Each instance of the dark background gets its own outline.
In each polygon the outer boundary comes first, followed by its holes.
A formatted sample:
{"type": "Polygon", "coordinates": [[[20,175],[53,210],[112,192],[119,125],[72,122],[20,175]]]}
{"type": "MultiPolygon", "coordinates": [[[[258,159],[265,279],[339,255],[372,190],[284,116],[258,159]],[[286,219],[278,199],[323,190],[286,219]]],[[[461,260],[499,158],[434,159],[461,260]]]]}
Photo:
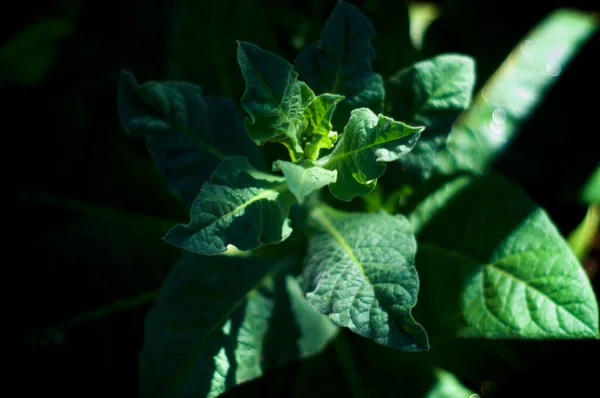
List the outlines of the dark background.
{"type": "MultiPolygon", "coordinates": [[[[3,10],[0,49],[11,37],[47,17],[60,19],[68,32],[58,40],[52,40],[53,30],[39,32],[19,53],[19,68],[0,70],[0,91],[6,179],[9,186],[9,205],[5,207],[9,241],[4,262],[10,276],[5,279],[18,334],[17,369],[22,396],[56,393],[66,396],[137,396],[137,351],[143,342],[143,319],[152,302],[83,322],[69,322],[73,316],[158,288],[179,253],[159,239],[172,224],[188,220],[184,206],[170,194],[162,177],[156,172],[142,140],[126,137],[119,125],[116,105],[118,73],[122,67],[133,71],[139,80],[188,79],[204,87],[204,91],[240,98],[244,83],[235,63],[235,39],[251,41],[292,61],[302,44],[314,42],[336,1],[302,1],[277,0],[247,1],[133,0],[124,2],[64,0],[35,6],[25,2],[11,2],[12,11],[3,10]],[[192,11],[184,18],[176,19],[178,2],[192,11]],[[51,334],[46,327],[60,325],[51,334]]],[[[497,396],[541,396],[564,389],[571,396],[585,396],[597,386],[599,343],[591,341],[549,342],[501,342],[461,341],[445,343],[417,359],[389,351],[359,337],[348,335],[366,390],[380,388],[379,396],[399,396],[406,382],[407,396],[420,396],[419,377],[408,377],[431,359],[439,362],[477,392],[485,381],[497,386],[497,396]]],[[[495,168],[521,185],[549,213],[565,236],[581,221],[587,208],[576,199],[578,189],[598,163],[598,62],[600,38],[597,32],[568,68],[495,168]]],[[[486,81],[520,39],[550,11],[562,5],[592,11],[594,2],[555,0],[536,4],[520,1],[437,1],[444,13],[429,29],[421,55],[406,45],[407,15],[404,1],[350,1],[363,9],[377,29],[375,71],[387,76],[416,60],[444,52],[462,52],[477,59],[478,87],[486,81]]],[[[273,370],[264,378],[227,393],[241,396],[257,392],[266,396],[347,396],[348,386],[336,355],[329,349],[317,357],[273,370]]],[[[597,250],[585,263],[593,271],[597,250]]],[[[599,277],[592,279],[597,293],[599,277]]]]}

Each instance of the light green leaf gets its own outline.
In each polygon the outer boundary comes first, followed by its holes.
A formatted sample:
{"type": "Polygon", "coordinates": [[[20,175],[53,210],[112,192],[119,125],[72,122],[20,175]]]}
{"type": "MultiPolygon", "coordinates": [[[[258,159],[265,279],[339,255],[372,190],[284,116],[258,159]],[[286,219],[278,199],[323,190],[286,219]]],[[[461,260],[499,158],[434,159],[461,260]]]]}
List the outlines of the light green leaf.
{"type": "Polygon", "coordinates": [[[598,305],[588,278],[577,259],[544,210],[535,205],[522,191],[507,181],[496,176],[483,178],[461,177],[444,184],[418,205],[410,217],[417,234],[419,243],[417,260],[422,286],[416,313],[433,336],[458,336],[462,337],[542,339],[555,338],[598,338],[598,305]]]}
{"type": "Polygon", "coordinates": [[[300,294],[300,288],[292,277],[284,275],[284,271],[291,263],[289,258],[278,263],[269,263],[265,259],[217,256],[208,258],[186,253],[182,259],[174,265],[153,308],[146,317],[144,345],[140,353],[140,385],[142,398],[167,397],[214,397],[239,384],[260,376],[267,369],[295,358],[308,356],[321,350],[335,336],[337,329],[328,319],[313,311],[300,294]],[[289,333],[273,333],[283,323],[289,333]],[[275,343],[279,349],[275,352],[269,349],[275,343]]]}
{"type": "Polygon", "coordinates": [[[424,398],[469,398],[477,395],[467,388],[458,380],[456,376],[449,372],[442,369],[434,369],[435,380],[436,379],[435,383],[427,393],[424,398]]]}
{"type": "Polygon", "coordinates": [[[192,84],[177,82],[148,82],[140,86],[129,71],[122,71],[120,76],[119,95],[119,113],[121,124],[127,133],[133,136],[145,138],[146,144],[154,159],[158,171],[165,176],[172,191],[190,207],[205,181],[209,181],[211,174],[223,159],[231,155],[246,155],[257,168],[264,165],[259,149],[252,144],[245,133],[241,117],[237,111],[232,100],[216,96],[203,96],[201,88],[192,84]]]}
{"type": "Polygon", "coordinates": [[[300,134],[304,127],[303,111],[315,97],[314,93],[305,83],[297,81],[298,74],[292,70],[292,65],[283,59],[250,43],[238,42],[238,61],[246,83],[246,89],[241,100],[241,107],[250,115],[245,118],[245,125],[249,136],[258,145],[262,145],[267,142],[280,142],[287,146],[290,151],[293,161],[296,154],[302,154],[300,134]]]}
{"type": "Polygon", "coordinates": [[[170,243],[183,249],[202,255],[212,255],[225,252],[229,243],[241,250],[251,250],[266,244],[274,244],[285,240],[291,233],[290,221],[287,217],[294,200],[288,189],[284,178],[279,177],[260,172],[253,168],[245,157],[231,157],[222,162],[212,176],[211,183],[205,183],[191,207],[190,214],[191,221],[187,224],[176,225],[166,235],[164,239],[170,243]]]}
{"type": "Polygon", "coordinates": [[[313,192],[325,186],[335,182],[337,178],[337,170],[332,171],[320,167],[311,162],[306,160],[295,163],[279,160],[273,163],[273,170],[281,170],[284,176],[290,190],[301,205],[305,198],[313,192]]]}
{"type": "Polygon", "coordinates": [[[372,339],[380,344],[409,351],[427,350],[429,346],[426,332],[410,313],[417,301],[419,279],[414,264],[416,244],[409,221],[402,216],[392,216],[383,212],[367,214],[355,213],[344,213],[320,206],[311,211],[311,219],[318,225],[318,230],[310,239],[303,277],[307,300],[317,311],[328,316],[337,325],[348,328],[359,335],[372,339]]]}
{"type": "Polygon", "coordinates": [[[343,101],[343,96],[332,94],[321,94],[311,101],[304,111],[303,115],[306,128],[302,133],[302,140],[305,144],[304,151],[305,157],[311,160],[315,160],[318,156],[321,148],[329,149],[333,147],[338,138],[337,132],[332,131],[331,118],[338,102],[343,101]]]}
{"type": "Polygon", "coordinates": [[[361,107],[367,107],[377,114],[382,111],[384,95],[384,89],[382,77],[372,71],[371,62],[374,57],[374,51],[370,44],[375,34],[375,30],[372,24],[357,8],[346,2],[339,2],[336,6],[322,31],[318,42],[308,47],[300,53],[295,62],[295,68],[298,72],[301,80],[305,81],[317,94],[328,93],[344,95],[345,100],[339,104],[333,119],[334,130],[340,131],[347,121],[352,110],[361,107]]]}
{"type": "Polygon", "coordinates": [[[374,188],[377,180],[384,172],[386,168],[384,163],[395,161],[410,151],[415,145],[423,128],[410,126],[382,115],[377,116],[367,108],[361,108],[353,111],[339,142],[330,154],[318,160],[317,164],[328,169],[334,169],[338,171],[338,180],[330,186],[331,193],[340,200],[351,201],[354,197],[369,194],[374,188]]]}
{"type": "Polygon", "coordinates": [[[387,93],[387,100],[391,105],[390,115],[397,120],[416,125],[423,125],[426,129],[413,151],[398,160],[410,175],[418,179],[424,179],[429,178],[434,168],[438,151],[445,146],[447,137],[451,130],[453,124],[461,112],[469,107],[475,82],[475,63],[471,57],[454,54],[444,54],[433,58],[418,62],[399,72],[391,78],[387,93]]]}
{"type": "Polygon", "coordinates": [[[588,179],[585,183],[583,189],[581,193],[581,197],[584,202],[592,204],[600,204],[600,164],[594,172],[588,179]]]}
{"type": "Polygon", "coordinates": [[[439,169],[448,174],[463,170],[481,173],[485,172],[517,135],[521,127],[536,110],[550,88],[559,78],[561,73],[582,46],[597,31],[598,23],[594,16],[573,10],[559,9],[550,14],[523,39],[475,97],[472,106],[461,115],[448,139],[447,146],[439,155],[439,169]]]}

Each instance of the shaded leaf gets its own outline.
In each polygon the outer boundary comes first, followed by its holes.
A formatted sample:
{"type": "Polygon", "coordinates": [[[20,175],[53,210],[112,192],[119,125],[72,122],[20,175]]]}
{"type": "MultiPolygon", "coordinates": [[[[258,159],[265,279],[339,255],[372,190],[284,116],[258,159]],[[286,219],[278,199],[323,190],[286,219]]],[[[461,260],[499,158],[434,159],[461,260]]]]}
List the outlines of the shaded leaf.
{"type": "Polygon", "coordinates": [[[252,167],[244,157],[231,157],[222,162],[212,176],[210,183],[205,183],[191,207],[189,223],[176,225],[166,235],[164,239],[174,245],[197,254],[212,255],[225,252],[229,243],[241,250],[251,250],[266,244],[278,243],[286,239],[292,231],[288,217],[289,209],[294,200],[288,189],[285,179],[258,171],[252,167]]]}
{"type": "Polygon", "coordinates": [[[411,309],[416,305],[419,280],[414,264],[416,244],[409,221],[401,216],[392,216],[383,212],[367,214],[355,213],[343,213],[326,207],[316,207],[311,213],[311,219],[318,225],[318,231],[310,239],[303,277],[307,300],[318,312],[325,314],[339,326],[345,327],[362,336],[372,339],[380,344],[409,351],[427,350],[429,346],[426,331],[412,318],[411,309]]]}
{"type": "Polygon", "coordinates": [[[415,145],[423,128],[410,126],[382,115],[377,116],[367,108],[361,108],[353,111],[349,121],[339,142],[330,154],[318,160],[317,164],[325,168],[337,170],[338,174],[337,181],[330,185],[331,193],[340,200],[349,201],[358,196],[366,195],[374,189],[377,180],[384,172],[386,168],[384,163],[394,161],[407,154],[415,145]]]}
{"type": "Polygon", "coordinates": [[[301,205],[305,198],[313,192],[336,181],[337,175],[336,169],[332,171],[320,167],[309,161],[302,161],[295,163],[279,160],[273,163],[273,170],[281,170],[284,175],[289,189],[301,205]]]}
{"type": "Polygon", "coordinates": [[[381,112],[383,104],[384,90],[382,77],[372,71],[371,62],[374,56],[374,50],[369,43],[376,34],[373,25],[357,8],[346,2],[339,2],[336,6],[321,33],[319,41],[303,50],[295,61],[295,68],[298,72],[301,80],[305,81],[317,94],[328,93],[344,95],[345,100],[339,104],[333,119],[334,130],[340,131],[347,121],[352,110],[361,107],[368,107],[375,113],[381,112]]]}
{"type": "Polygon", "coordinates": [[[583,338],[598,337],[598,307],[590,282],[577,259],[544,210],[535,205],[521,190],[500,177],[493,176],[480,179],[461,177],[444,184],[418,205],[410,216],[419,240],[417,262],[422,280],[422,288],[416,313],[433,336],[546,339],[551,338],[583,338]]]}

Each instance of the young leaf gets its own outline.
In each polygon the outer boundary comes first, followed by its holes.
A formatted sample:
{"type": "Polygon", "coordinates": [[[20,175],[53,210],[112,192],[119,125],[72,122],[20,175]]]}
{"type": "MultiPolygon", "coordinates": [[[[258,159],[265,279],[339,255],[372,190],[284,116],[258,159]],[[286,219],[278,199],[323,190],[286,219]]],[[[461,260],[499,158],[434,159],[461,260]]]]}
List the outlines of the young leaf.
{"type": "Polygon", "coordinates": [[[432,335],[486,338],[516,338],[537,339],[560,338],[598,338],[598,306],[589,280],[569,247],[544,210],[535,205],[522,191],[507,181],[496,176],[479,179],[460,177],[445,184],[419,204],[410,216],[420,244],[417,259],[422,287],[416,312],[432,335]]]}
{"type": "Polygon", "coordinates": [[[139,86],[131,72],[122,71],[120,76],[119,95],[119,114],[122,126],[128,134],[145,138],[146,144],[154,159],[157,169],[166,177],[172,191],[182,198],[189,208],[204,182],[209,180],[212,172],[224,158],[230,155],[246,155],[256,167],[262,167],[262,159],[258,148],[252,145],[245,133],[241,117],[238,113],[232,100],[216,96],[203,96],[201,88],[192,84],[175,82],[149,82],[139,86]]]}
{"type": "Polygon", "coordinates": [[[436,380],[434,384],[424,397],[427,398],[437,398],[460,397],[470,398],[478,396],[477,394],[465,387],[455,375],[440,368],[434,370],[434,375],[436,380]]]}
{"type": "Polygon", "coordinates": [[[303,276],[307,300],[318,312],[325,314],[339,326],[350,328],[355,333],[374,340],[380,344],[409,351],[427,350],[429,346],[426,332],[411,314],[411,309],[416,305],[419,280],[414,264],[416,245],[409,221],[401,216],[392,216],[382,212],[368,214],[346,213],[323,207],[315,207],[310,216],[320,229],[310,238],[308,255],[303,276]]]}
{"type": "Polygon", "coordinates": [[[332,131],[331,118],[338,102],[343,101],[343,96],[332,94],[321,94],[311,101],[304,111],[303,116],[306,127],[302,134],[302,141],[305,143],[304,152],[305,157],[311,160],[315,160],[318,156],[321,148],[329,149],[333,147],[338,138],[337,132],[332,131]]]}
{"type": "Polygon", "coordinates": [[[145,342],[140,354],[140,385],[142,398],[166,397],[214,397],[239,384],[260,376],[268,368],[299,357],[304,357],[320,351],[336,335],[337,329],[328,319],[312,310],[300,293],[299,287],[293,278],[282,274],[291,263],[289,258],[278,263],[271,263],[255,258],[216,256],[208,258],[186,253],[182,259],[174,265],[153,308],[145,319],[145,342]],[[269,330],[283,323],[290,329],[278,336],[277,345],[280,349],[275,357],[268,347],[275,342],[267,340],[269,330]],[[281,304],[287,304],[286,312],[275,309],[281,304]]]}
{"type": "Polygon", "coordinates": [[[326,93],[339,94],[345,96],[345,100],[338,105],[338,109],[333,118],[333,126],[336,131],[340,131],[348,119],[352,110],[361,107],[367,107],[377,114],[382,111],[384,92],[383,80],[380,75],[373,72],[371,68],[371,62],[374,57],[374,50],[369,43],[376,34],[373,25],[357,8],[346,2],[339,2],[336,6],[322,31],[318,42],[308,47],[300,53],[295,62],[295,68],[298,72],[301,80],[305,81],[318,94],[326,93]]]}
{"type": "Polygon", "coordinates": [[[475,82],[475,69],[474,60],[470,57],[453,54],[445,54],[430,59],[418,62],[401,71],[391,78],[387,93],[388,102],[392,104],[393,109],[390,114],[394,119],[403,121],[410,124],[421,125],[425,126],[426,130],[413,150],[398,161],[412,175],[419,179],[428,179],[433,170],[438,151],[445,146],[446,138],[450,132],[452,125],[460,113],[469,107],[475,82]]]}
{"type": "Polygon", "coordinates": [[[258,145],[262,145],[267,142],[280,142],[287,146],[293,158],[302,153],[300,133],[304,126],[303,113],[308,104],[315,98],[314,92],[304,83],[297,81],[298,74],[292,70],[292,65],[281,58],[250,43],[238,42],[238,50],[237,55],[239,64],[246,83],[246,89],[241,100],[242,107],[249,115],[245,120],[246,129],[251,139],[258,145]]]}
{"type": "Polygon", "coordinates": [[[317,164],[328,169],[334,169],[338,171],[338,177],[336,182],[330,185],[330,192],[340,200],[351,201],[354,197],[369,194],[374,188],[377,180],[384,172],[386,167],[384,163],[395,161],[410,151],[415,145],[423,128],[410,126],[382,115],[377,116],[367,108],[361,108],[353,111],[339,143],[329,155],[320,159],[317,164]]]}
{"type": "Polygon", "coordinates": [[[337,177],[337,170],[332,171],[320,167],[311,162],[306,160],[295,163],[279,160],[273,163],[273,170],[281,170],[286,180],[288,187],[301,205],[305,198],[313,192],[325,186],[335,182],[337,177]]]}
{"type": "Polygon", "coordinates": [[[231,157],[222,162],[212,176],[211,183],[205,183],[191,207],[189,223],[176,225],[166,235],[164,239],[170,243],[183,249],[202,255],[213,255],[226,251],[229,243],[241,250],[251,250],[266,244],[278,243],[286,239],[292,231],[288,217],[289,209],[294,200],[288,189],[284,178],[279,177],[260,172],[253,168],[245,157],[231,157]]]}
{"type": "Polygon", "coordinates": [[[593,204],[600,204],[600,165],[599,165],[585,183],[581,191],[580,197],[583,202],[593,204]]]}

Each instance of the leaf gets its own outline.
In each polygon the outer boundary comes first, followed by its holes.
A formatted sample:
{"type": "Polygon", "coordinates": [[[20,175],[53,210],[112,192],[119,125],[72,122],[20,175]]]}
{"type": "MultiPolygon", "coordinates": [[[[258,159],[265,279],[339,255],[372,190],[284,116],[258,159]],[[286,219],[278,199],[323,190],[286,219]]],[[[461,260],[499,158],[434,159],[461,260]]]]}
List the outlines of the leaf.
{"type": "Polygon", "coordinates": [[[306,160],[295,163],[279,160],[273,163],[273,170],[281,170],[284,175],[285,179],[290,190],[301,205],[304,202],[305,198],[313,192],[320,189],[325,186],[335,182],[337,178],[337,170],[332,171],[320,167],[311,162],[306,160]]]}
{"type": "Polygon", "coordinates": [[[330,208],[316,207],[310,216],[320,229],[310,239],[303,277],[307,300],[315,310],[328,316],[337,325],[348,328],[359,335],[372,339],[380,344],[409,351],[427,350],[429,346],[426,332],[411,314],[411,309],[416,305],[419,280],[414,264],[416,245],[410,224],[402,215],[392,216],[382,212],[368,214],[354,213],[343,213],[330,208]]]}
{"type": "Polygon", "coordinates": [[[338,170],[338,180],[329,186],[332,194],[340,200],[351,201],[354,197],[369,194],[374,188],[377,180],[384,172],[386,168],[384,163],[395,161],[410,151],[415,145],[423,128],[410,126],[382,115],[377,116],[367,108],[361,108],[353,111],[339,142],[331,153],[317,161],[318,165],[325,168],[338,170]]]}
{"type": "Polygon", "coordinates": [[[253,168],[245,157],[232,157],[223,161],[214,173],[210,183],[205,183],[191,207],[190,214],[191,221],[187,224],[178,224],[167,233],[164,239],[174,245],[197,254],[212,255],[225,252],[229,243],[241,250],[251,250],[267,244],[274,244],[285,240],[291,233],[290,221],[288,218],[289,208],[294,201],[283,178],[260,172],[253,168]]]}
{"type": "Polygon", "coordinates": [[[599,165],[585,183],[581,192],[581,198],[585,203],[594,204],[600,204],[600,165],[599,165]]]}
{"type": "Polygon", "coordinates": [[[174,82],[149,82],[139,86],[133,75],[127,71],[122,71],[120,76],[119,95],[119,114],[122,126],[129,135],[145,138],[146,144],[153,157],[159,172],[165,176],[172,191],[183,199],[189,208],[203,184],[210,179],[210,175],[222,160],[228,156],[237,154],[247,156],[255,166],[262,167],[261,154],[246,136],[241,118],[232,100],[216,96],[203,96],[201,88],[188,83],[174,82]]]}
{"type": "Polygon", "coordinates": [[[449,372],[442,369],[435,369],[434,372],[436,380],[435,384],[430,389],[425,396],[425,398],[439,398],[458,397],[473,398],[479,396],[475,394],[461,383],[456,376],[449,372]]]}
{"type": "Polygon", "coordinates": [[[337,132],[332,131],[331,118],[338,102],[343,101],[343,96],[332,94],[321,94],[311,101],[304,111],[303,115],[306,128],[302,133],[302,141],[306,143],[304,150],[305,157],[311,160],[315,160],[318,156],[321,148],[329,149],[333,147],[338,138],[337,132]]]}
{"type": "Polygon", "coordinates": [[[522,191],[507,181],[496,176],[481,178],[461,177],[444,184],[419,204],[410,217],[418,237],[419,245],[417,260],[422,286],[416,313],[433,336],[452,336],[486,338],[518,338],[533,339],[598,338],[598,307],[590,282],[577,259],[544,210],[535,205],[522,191]]]}
{"type": "Polygon", "coordinates": [[[425,179],[429,178],[434,168],[438,151],[445,146],[446,138],[451,131],[452,125],[461,112],[469,107],[475,82],[475,63],[471,57],[454,54],[444,54],[433,58],[418,62],[394,75],[390,80],[387,92],[387,98],[392,107],[390,114],[394,119],[403,121],[410,124],[425,126],[426,130],[421,137],[414,150],[397,161],[412,175],[419,179],[425,179]]]}
{"type": "Polygon", "coordinates": [[[293,158],[302,152],[300,134],[304,127],[303,111],[315,97],[314,93],[305,83],[297,81],[298,74],[292,70],[292,65],[283,59],[250,43],[238,42],[238,61],[246,83],[246,89],[241,100],[242,108],[250,115],[245,118],[245,125],[249,136],[258,145],[262,145],[267,142],[280,142],[287,146],[293,158]]]}
{"type": "Polygon", "coordinates": [[[270,263],[263,259],[220,256],[202,257],[187,253],[174,265],[153,308],[146,317],[144,345],[140,353],[140,372],[141,394],[142,398],[165,397],[215,397],[234,386],[260,376],[271,366],[279,365],[296,357],[304,357],[320,351],[336,334],[336,328],[330,321],[313,311],[299,294],[299,287],[292,277],[281,275],[291,262],[289,258],[278,263],[270,263]],[[268,347],[274,342],[267,339],[270,329],[281,324],[287,325],[288,333],[278,335],[278,353],[274,358],[268,347]],[[276,309],[281,304],[288,306],[286,311],[276,309]]]}
{"type": "Polygon", "coordinates": [[[374,50],[369,43],[375,35],[375,30],[372,24],[357,8],[346,2],[338,2],[322,31],[318,42],[309,46],[299,54],[295,62],[295,69],[299,74],[301,80],[306,82],[317,94],[327,93],[344,95],[345,100],[339,104],[333,119],[334,130],[340,131],[347,121],[352,110],[361,107],[369,107],[375,114],[382,111],[384,95],[383,78],[372,71],[371,62],[374,57],[374,50]]]}
{"type": "Polygon", "coordinates": [[[517,135],[522,126],[536,110],[550,88],[558,80],[561,73],[578,51],[597,29],[597,23],[593,16],[572,10],[561,9],[553,12],[532,30],[519,44],[474,98],[472,106],[461,115],[448,139],[447,147],[439,156],[440,160],[439,169],[448,175],[461,170],[479,173],[485,172],[517,135]]]}

